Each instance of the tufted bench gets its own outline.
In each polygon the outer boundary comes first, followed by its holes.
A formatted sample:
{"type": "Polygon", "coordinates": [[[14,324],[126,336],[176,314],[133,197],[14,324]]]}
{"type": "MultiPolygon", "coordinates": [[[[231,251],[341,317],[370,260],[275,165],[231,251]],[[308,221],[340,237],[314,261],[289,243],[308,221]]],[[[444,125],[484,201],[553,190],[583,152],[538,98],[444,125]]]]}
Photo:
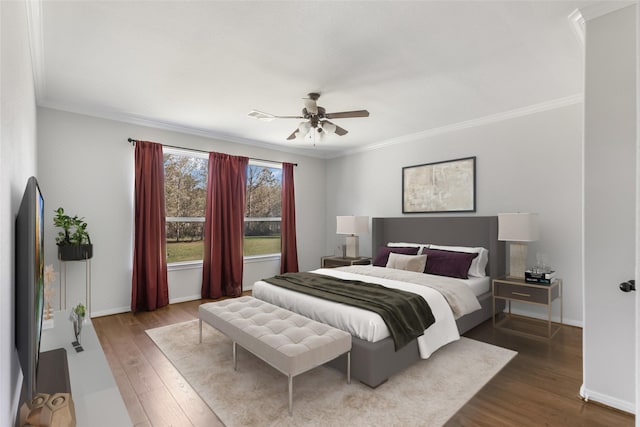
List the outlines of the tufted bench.
{"type": "Polygon", "coordinates": [[[199,305],[199,316],[200,342],[202,342],[202,325],[203,321],[217,329],[233,341],[233,361],[234,371],[237,367],[236,352],[236,343],[288,376],[289,404],[289,414],[292,414],[292,399],[293,377],[325,363],[347,352],[347,380],[350,384],[350,363],[351,335],[343,331],[249,296],[246,296],[199,305]]]}

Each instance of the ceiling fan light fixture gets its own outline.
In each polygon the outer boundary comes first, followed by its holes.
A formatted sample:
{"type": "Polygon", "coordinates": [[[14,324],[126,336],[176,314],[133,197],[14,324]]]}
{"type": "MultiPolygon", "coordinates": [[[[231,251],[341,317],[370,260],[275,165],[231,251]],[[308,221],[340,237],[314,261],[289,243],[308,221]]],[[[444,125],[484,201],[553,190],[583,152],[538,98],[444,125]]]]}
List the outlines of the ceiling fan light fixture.
{"type": "Polygon", "coordinates": [[[324,122],[323,121],[322,126],[323,130],[328,133],[335,133],[337,126],[332,123],[324,122]]]}
{"type": "Polygon", "coordinates": [[[296,132],[295,133],[295,139],[299,140],[303,140],[304,138],[308,133],[311,127],[311,126],[310,122],[306,121],[300,123],[296,132]]]}
{"type": "Polygon", "coordinates": [[[358,110],[327,113],[325,108],[317,105],[317,100],[321,97],[319,93],[313,92],[308,94],[308,98],[303,98],[304,102],[304,106],[301,116],[285,116],[266,113],[256,110],[252,110],[248,115],[253,118],[263,121],[270,121],[276,118],[286,118],[305,119],[287,138],[287,140],[299,139],[304,139],[310,132],[312,128],[316,130],[313,134],[315,139],[315,135],[319,134],[322,139],[324,133],[331,133],[339,136],[343,136],[347,134],[347,130],[331,122],[326,119],[340,119],[345,118],[368,117],[370,113],[366,110],[358,110]]]}
{"type": "Polygon", "coordinates": [[[311,123],[308,121],[304,121],[303,123],[302,121],[298,127],[298,129],[303,133],[307,133],[309,130],[311,126],[311,123]]]}

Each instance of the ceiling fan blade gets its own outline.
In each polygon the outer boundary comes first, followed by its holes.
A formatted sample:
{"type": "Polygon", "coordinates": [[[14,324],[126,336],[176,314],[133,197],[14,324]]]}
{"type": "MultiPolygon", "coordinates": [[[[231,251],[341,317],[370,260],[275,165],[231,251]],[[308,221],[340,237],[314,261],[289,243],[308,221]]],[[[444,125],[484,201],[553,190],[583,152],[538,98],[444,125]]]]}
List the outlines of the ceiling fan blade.
{"type": "Polygon", "coordinates": [[[274,119],[290,119],[288,118],[302,119],[305,117],[301,116],[283,116],[275,115],[257,110],[253,110],[247,114],[249,117],[268,122],[274,119]]]}
{"type": "Polygon", "coordinates": [[[275,116],[271,114],[256,110],[253,110],[248,113],[249,117],[263,121],[267,121],[267,122],[272,120],[276,117],[275,116]]]}
{"type": "Polygon", "coordinates": [[[331,113],[327,113],[326,112],[325,117],[331,119],[344,118],[367,117],[369,116],[369,112],[366,110],[357,110],[355,111],[339,112],[331,113]]]}
{"type": "Polygon", "coordinates": [[[287,140],[292,140],[296,139],[297,134],[296,136],[296,134],[300,131],[297,128],[288,138],[287,136],[287,140]]]}
{"type": "Polygon", "coordinates": [[[324,131],[325,130],[328,132],[332,132],[340,136],[342,136],[348,133],[347,129],[342,128],[327,120],[321,121],[322,125],[324,131]]]}

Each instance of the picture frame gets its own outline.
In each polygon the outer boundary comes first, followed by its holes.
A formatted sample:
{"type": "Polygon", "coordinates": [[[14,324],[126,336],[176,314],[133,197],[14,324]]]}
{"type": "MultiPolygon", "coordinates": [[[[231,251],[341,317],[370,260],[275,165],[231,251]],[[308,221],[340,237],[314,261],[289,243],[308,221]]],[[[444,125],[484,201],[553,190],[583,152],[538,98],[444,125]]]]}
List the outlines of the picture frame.
{"type": "Polygon", "coordinates": [[[476,212],[476,156],[469,157],[404,167],[402,169],[402,213],[435,213],[476,212]]]}

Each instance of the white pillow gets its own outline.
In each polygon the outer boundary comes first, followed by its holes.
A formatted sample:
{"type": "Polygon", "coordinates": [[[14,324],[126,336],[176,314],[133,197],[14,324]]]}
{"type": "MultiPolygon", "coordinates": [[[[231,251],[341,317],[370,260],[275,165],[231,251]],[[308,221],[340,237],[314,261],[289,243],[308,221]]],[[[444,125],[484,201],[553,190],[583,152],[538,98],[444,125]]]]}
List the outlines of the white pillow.
{"type": "Polygon", "coordinates": [[[390,252],[388,260],[386,267],[395,269],[411,271],[415,272],[424,273],[425,267],[426,265],[427,255],[407,255],[390,252]]]}
{"type": "Polygon", "coordinates": [[[414,247],[418,248],[418,254],[421,254],[424,248],[428,248],[429,244],[416,243],[396,242],[388,242],[386,246],[389,247],[414,247]]]}
{"type": "Polygon", "coordinates": [[[488,249],[481,247],[473,247],[451,246],[430,245],[429,249],[435,249],[452,251],[470,253],[478,253],[477,257],[473,259],[469,269],[468,275],[476,277],[486,277],[486,266],[488,262],[488,249]]]}

